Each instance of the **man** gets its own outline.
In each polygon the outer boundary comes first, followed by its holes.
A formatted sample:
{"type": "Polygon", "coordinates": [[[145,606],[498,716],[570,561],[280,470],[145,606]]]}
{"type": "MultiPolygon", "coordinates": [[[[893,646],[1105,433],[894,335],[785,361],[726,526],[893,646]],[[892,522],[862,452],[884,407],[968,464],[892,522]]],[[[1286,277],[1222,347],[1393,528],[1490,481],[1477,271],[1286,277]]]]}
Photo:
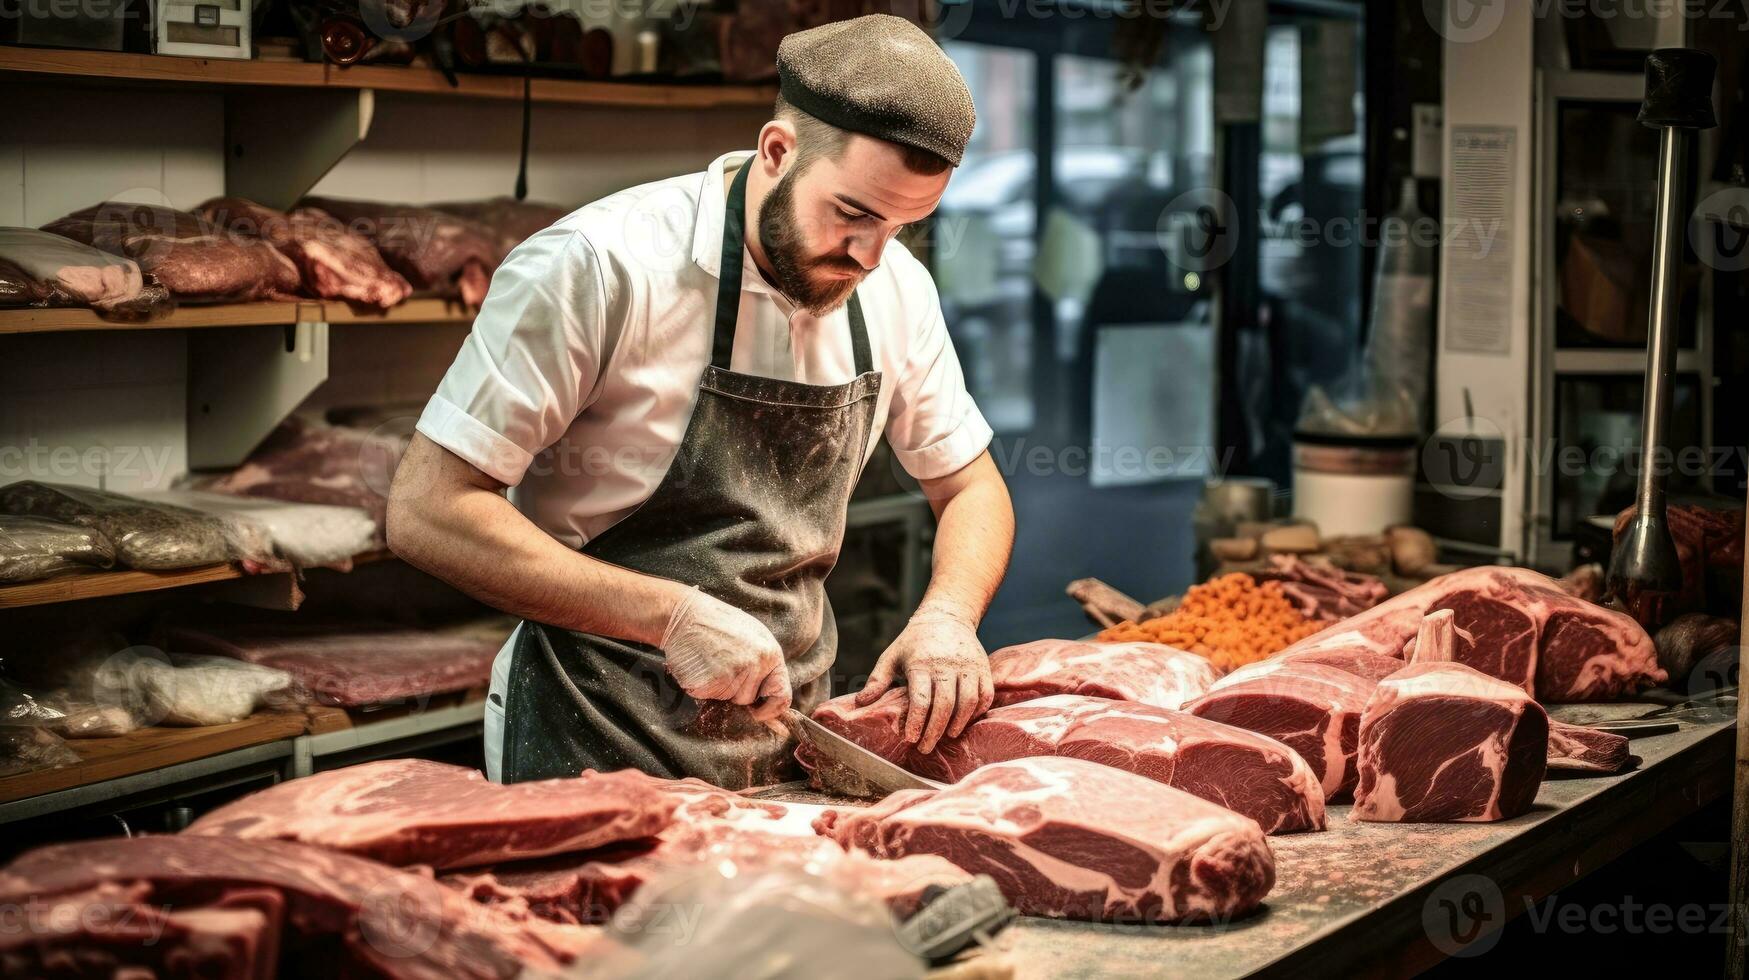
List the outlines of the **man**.
{"type": "Polygon", "coordinates": [[[790,751],[775,719],[790,705],[807,712],[828,696],[837,632],[822,586],[841,545],[849,494],[883,429],[901,463],[920,483],[938,518],[931,586],[909,625],[881,657],[859,697],[869,703],[896,682],[908,686],[907,738],[927,752],[989,708],[993,685],[976,628],[1005,570],[1014,532],[1009,495],[986,449],[992,433],[967,393],[928,272],[892,237],[934,211],[974,126],[972,101],[956,68],[921,30],[897,17],[874,15],[797,33],[782,41],[777,116],[760,130],[756,151],[721,156],[708,171],[630,189],[585,207],[518,247],[499,270],[468,339],[424,412],[389,495],[388,542],[406,560],[524,621],[495,662],[487,718],[488,771],[507,782],[629,767],[740,788],[787,779],[790,751]]]}

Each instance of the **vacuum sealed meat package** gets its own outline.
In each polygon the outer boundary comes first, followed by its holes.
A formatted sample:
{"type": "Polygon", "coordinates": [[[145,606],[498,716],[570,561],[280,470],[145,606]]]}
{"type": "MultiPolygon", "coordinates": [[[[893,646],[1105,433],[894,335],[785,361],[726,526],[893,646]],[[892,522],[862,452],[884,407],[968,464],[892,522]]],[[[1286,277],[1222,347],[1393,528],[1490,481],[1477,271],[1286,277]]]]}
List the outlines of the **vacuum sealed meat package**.
{"type": "Polygon", "coordinates": [[[0,778],[41,769],[55,768],[78,763],[81,758],[60,737],[40,727],[0,726],[0,778]]]}
{"type": "Polygon", "coordinates": [[[183,507],[209,514],[237,517],[266,529],[274,553],[299,568],[337,565],[373,548],[377,535],[377,523],[365,508],[296,502],[193,490],[143,492],[140,497],[151,502],[183,507]]]}
{"type": "Polygon", "coordinates": [[[0,307],[89,307],[110,318],[126,320],[148,319],[174,311],[175,303],[169,292],[154,276],[143,273],[135,260],[108,253],[57,234],[26,228],[0,227],[0,307]]]}
{"type": "Polygon", "coordinates": [[[85,526],[35,516],[0,515],[0,585],[27,582],[75,571],[110,568],[115,562],[115,548],[102,533],[85,526]]]}
{"type": "Polygon", "coordinates": [[[102,704],[123,706],[141,723],[191,727],[224,724],[246,719],[259,708],[289,702],[290,675],[279,670],[222,657],[167,655],[151,647],[133,647],[119,652],[96,665],[89,680],[94,699],[102,704]]]}
{"type": "Polygon", "coordinates": [[[232,302],[296,298],[301,278],[293,262],[265,241],[229,234],[198,215],[165,207],[109,201],[78,211],[45,225],[42,229],[138,262],[142,271],[156,276],[170,292],[181,299],[214,302],[232,302]]]}
{"type": "Polygon", "coordinates": [[[236,561],[252,572],[279,567],[267,532],[257,523],[233,516],[221,516],[94,489],[22,480],[0,488],[0,514],[42,517],[96,530],[112,544],[118,562],[134,569],[165,570],[236,561]]]}

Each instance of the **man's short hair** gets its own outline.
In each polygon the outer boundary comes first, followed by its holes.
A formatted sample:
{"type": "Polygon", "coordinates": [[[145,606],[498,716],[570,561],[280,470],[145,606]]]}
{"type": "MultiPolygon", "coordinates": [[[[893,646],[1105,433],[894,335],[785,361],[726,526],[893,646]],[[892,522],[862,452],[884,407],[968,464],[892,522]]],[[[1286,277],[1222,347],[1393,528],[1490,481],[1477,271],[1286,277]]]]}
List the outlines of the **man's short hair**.
{"type": "MultiPolygon", "coordinates": [[[[850,131],[828,123],[795,107],[779,94],[775,103],[774,118],[791,123],[797,134],[795,173],[802,174],[817,159],[837,159],[848,144],[852,135],[850,131]]],[[[946,159],[932,152],[900,143],[892,143],[901,150],[905,167],[914,173],[925,176],[933,176],[943,172],[953,166],[946,159]]]]}

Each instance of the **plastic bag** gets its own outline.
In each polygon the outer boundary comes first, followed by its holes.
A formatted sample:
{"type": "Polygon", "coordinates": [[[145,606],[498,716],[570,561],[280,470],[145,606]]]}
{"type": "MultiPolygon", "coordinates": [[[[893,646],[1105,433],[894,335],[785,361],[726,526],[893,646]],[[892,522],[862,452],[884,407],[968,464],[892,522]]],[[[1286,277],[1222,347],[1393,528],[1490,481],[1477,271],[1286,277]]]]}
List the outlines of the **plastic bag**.
{"type": "Polygon", "coordinates": [[[166,570],[236,561],[243,562],[252,571],[278,567],[267,531],[250,520],[208,514],[100,490],[23,480],[0,488],[0,514],[36,516],[76,524],[100,532],[114,547],[118,562],[135,569],[166,570]]]}
{"type": "Polygon", "coordinates": [[[40,727],[0,726],[0,777],[38,770],[76,764],[81,761],[79,755],[70,748],[62,738],[40,727]]]}
{"type": "Polygon", "coordinates": [[[90,703],[64,691],[46,694],[34,693],[0,679],[0,725],[19,727],[38,727],[68,739],[120,736],[141,727],[139,721],[123,705],[90,703]]]}
{"type": "Polygon", "coordinates": [[[264,241],[226,234],[218,227],[195,214],[158,206],[107,201],[68,215],[44,226],[43,230],[121,256],[137,260],[144,272],[153,274],[176,296],[191,300],[235,302],[297,298],[302,278],[293,262],[264,241]]]}
{"type": "Polygon", "coordinates": [[[184,507],[204,513],[242,518],[265,529],[275,552],[297,568],[338,564],[373,548],[378,527],[370,513],[363,508],[301,503],[190,490],[143,492],[139,498],[152,502],[184,507]]]}
{"type": "Polygon", "coordinates": [[[40,517],[0,515],[0,584],[32,581],[69,572],[93,568],[110,568],[115,562],[114,548],[102,534],[90,528],[40,517]]]}
{"type": "Polygon", "coordinates": [[[291,677],[283,671],[221,657],[167,655],[151,647],[130,647],[110,657],[94,668],[90,680],[93,700],[99,704],[123,707],[144,725],[199,726],[226,724],[247,718],[260,707],[287,702],[291,677]]]}
{"type": "Polygon", "coordinates": [[[833,847],[816,848],[799,841],[793,847],[757,849],[757,855],[728,851],[719,859],[681,867],[652,876],[613,917],[608,932],[622,950],[598,975],[620,978],[660,978],[680,976],[724,976],[820,980],[922,977],[925,963],[900,944],[889,910],[879,899],[855,887],[855,857],[833,847]]]}
{"type": "Polygon", "coordinates": [[[145,275],[132,259],[116,256],[56,234],[25,228],[0,228],[0,306],[19,307],[88,306],[111,318],[137,320],[164,315],[174,310],[175,304],[167,289],[153,276],[145,275]]]}

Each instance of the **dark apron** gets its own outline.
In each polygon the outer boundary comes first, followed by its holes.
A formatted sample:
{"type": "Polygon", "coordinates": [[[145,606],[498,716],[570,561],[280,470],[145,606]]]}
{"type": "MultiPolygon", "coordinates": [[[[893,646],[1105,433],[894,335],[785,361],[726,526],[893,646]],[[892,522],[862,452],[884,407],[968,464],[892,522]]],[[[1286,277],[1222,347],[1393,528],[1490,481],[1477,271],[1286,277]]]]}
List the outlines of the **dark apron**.
{"type": "MultiPolygon", "coordinates": [[[[863,464],[880,386],[857,296],[847,304],[857,377],[845,385],[820,386],[758,377],[729,371],[741,288],[745,190],[751,159],[737,173],[726,203],[712,357],[700,383],[695,407],[673,462],[652,495],[638,509],[583,546],[581,553],[633,570],[686,583],[751,614],[771,630],[785,654],[796,707],[806,712],[828,697],[838,635],[822,583],[838,558],[850,495],[863,464]]],[[[782,782],[795,772],[787,740],[751,718],[748,708],[725,701],[695,701],[677,687],[657,648],[525,621],[517,635],[506,696],[501,778],[506,783],[631,767],[666,777],[695,776],[729,789],[782,782]]]]}

